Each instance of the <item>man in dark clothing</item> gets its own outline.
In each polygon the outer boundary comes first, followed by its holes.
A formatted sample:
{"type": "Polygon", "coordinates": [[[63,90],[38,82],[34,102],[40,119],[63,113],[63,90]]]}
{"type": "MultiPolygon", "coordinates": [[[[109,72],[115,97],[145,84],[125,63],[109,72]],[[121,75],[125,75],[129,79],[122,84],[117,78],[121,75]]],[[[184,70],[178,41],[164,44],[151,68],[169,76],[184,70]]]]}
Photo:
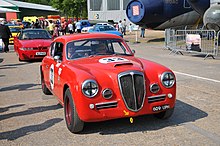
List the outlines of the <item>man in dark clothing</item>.
{"type": "Polygon", "coordinates": [[[0,37],[2,40],[4,44],[4,52],[6,52],[6,54],[9,50],[8,46],[9,44],[9,38],[13,36],[12,35],[8,26],[4,25],[4,22],[3,22],[1,23],[0,24],[0,37]]]}

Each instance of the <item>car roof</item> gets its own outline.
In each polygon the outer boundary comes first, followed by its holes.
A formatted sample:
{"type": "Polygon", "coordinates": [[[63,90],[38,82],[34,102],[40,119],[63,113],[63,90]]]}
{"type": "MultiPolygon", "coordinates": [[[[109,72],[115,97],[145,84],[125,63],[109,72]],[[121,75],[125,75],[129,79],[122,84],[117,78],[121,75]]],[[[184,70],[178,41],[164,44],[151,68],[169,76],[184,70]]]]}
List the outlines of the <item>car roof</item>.
{"type": "Polygon", "coordinates": [[[95,25],[109,25],[111,24],[105,23],[98,23],[95,25]]]}
{"type": "Polygon", "coordinates": [[[105,38],[114,39],[122,39],[121,37],[113,34],[101,33],[84,33],[80,34],[74,34],[62,36],[56,38],[55,41],[59,41],[65,43],[66,43],[73,40],[77,40],[90,39],[101,39],[105,38]]]}
{"type": "Polygon", "coordinates": [[[37,28],[35,29],[29,28],[22,30],[25,31],[31,31],[40,30],[47,31],[45,29],[37,28]]]}

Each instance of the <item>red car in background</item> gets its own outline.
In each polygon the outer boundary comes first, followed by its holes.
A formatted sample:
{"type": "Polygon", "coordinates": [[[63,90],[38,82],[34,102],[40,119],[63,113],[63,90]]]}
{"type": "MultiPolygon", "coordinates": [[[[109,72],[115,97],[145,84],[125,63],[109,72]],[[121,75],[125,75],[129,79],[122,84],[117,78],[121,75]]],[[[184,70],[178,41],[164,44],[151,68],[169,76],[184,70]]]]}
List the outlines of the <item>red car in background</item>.
{"type": "Polygon", "coordinates": [[[169,69],[159,64],[140,58],[135,57],[134,54],[126,43],[121,37],[111,34],[92,33],[94,34],[81,34],[62,36],[55,39],[51,45],[48,55],[43,59],[40,67],[42,90],[44,94],[52,94],[56,96],[59,101],[64,107],[65,121],[70,132],[77,133],[83,130],[84,124],[86,122],[93,122],[128,117],[132,117],[149,114],[152,114],[161,119],[168,118],[171,116],[174,110],[176,98],[176,81],[174,73],[169,69]]]}
{"type": "Polygon", "coordinates": [[[46,56],[51,43],[52,43],[52,38],[48,31],[43,29],[24,29],[26,30],[22,30],[20,34],[16,37],[14,39],[14,49],[19,58],[19,61],[25,60],[42,59],[46,56]]]}

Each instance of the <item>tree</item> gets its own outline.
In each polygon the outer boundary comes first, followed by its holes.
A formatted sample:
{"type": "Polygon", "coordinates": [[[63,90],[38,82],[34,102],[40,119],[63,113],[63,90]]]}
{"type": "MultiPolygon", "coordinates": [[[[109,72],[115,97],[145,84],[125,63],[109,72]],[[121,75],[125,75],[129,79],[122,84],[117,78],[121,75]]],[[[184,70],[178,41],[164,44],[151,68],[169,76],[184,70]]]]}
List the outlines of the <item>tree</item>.
{"type": "Polygon", "coordinates": [[[77,18],[78,19],[80,17],[87,17],[87,0],[51,0],[51,3],[53,7],[59,10],[60,10],[60,12],[66,16],[73,16],[77,18]]]}

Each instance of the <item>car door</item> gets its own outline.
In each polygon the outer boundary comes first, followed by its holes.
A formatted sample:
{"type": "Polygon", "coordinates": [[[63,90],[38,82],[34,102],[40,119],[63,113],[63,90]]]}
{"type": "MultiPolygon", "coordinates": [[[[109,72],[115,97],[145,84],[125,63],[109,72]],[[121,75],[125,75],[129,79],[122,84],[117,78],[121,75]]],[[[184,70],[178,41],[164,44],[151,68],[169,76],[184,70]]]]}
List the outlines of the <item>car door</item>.
{"type": "Polygon", "coordinates": [[[64,51],[63,47],[64,45],[60,42],[55,42],[54,47],[54,52],[52,52],[53,56],[53,60],[52,58],[50,64],[49,69],[50,67],[49,71],[50,85],[51,89],[53,92],[57,97],[62,97],[60,96],[61,94],[62,88],[60,80],[60,74],[62,69],[61,69],[63,54],[63,49],[64,51]]]}
{"type": "Polygon", "coordinates": [[[50,69],[53,63],[54,58],[55,46],[56,43],[54,43],[56,42],[52,43],[48,52],[48,55],[43,59],[42,66],[43,73],[45,82],[48,88],[52,91],[53,91],[54,84],[53,83],[53,78],[50,69]]]}

